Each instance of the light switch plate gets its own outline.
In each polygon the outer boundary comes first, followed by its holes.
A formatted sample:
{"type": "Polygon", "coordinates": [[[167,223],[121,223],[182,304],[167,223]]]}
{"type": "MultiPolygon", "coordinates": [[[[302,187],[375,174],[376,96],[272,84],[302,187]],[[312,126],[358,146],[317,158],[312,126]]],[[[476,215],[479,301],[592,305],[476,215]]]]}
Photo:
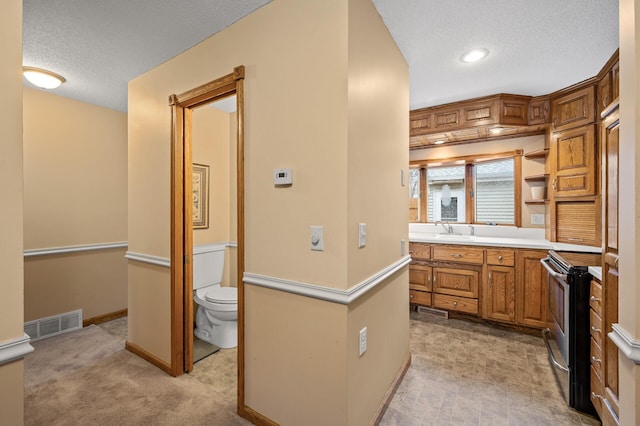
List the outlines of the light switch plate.
{"type": "Polygon", "coordinates": [[[358,247],[361,248],[365,246],[366,244],[366,224],[364,223],[359,223],[359,238],[358,247]]]}
{"type": "Polygon", "coordinates": [[[311,226],[310,233],[310,247],[312,251],[323,251],[324,249],[323,226],[311,226]]]}
{"type": "Polygon", "coordinates": [[[545,215],[543,214],[531,214],[531,224],[534,225],[544,225],[545,223],[545,215]]]}
{"type": "Polygon", "coordinates": [[[359,356],[361,356],[366,352],[367,348],[367,327],[364,327],[364,328],[360,330],[359,337],[359,356]]]}

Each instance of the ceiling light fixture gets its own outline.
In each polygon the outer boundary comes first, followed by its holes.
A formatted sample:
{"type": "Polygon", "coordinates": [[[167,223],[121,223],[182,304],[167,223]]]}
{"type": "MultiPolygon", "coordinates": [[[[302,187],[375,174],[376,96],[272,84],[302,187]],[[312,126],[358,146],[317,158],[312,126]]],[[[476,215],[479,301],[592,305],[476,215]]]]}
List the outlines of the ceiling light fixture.
{"type": "Polygon", "coordinates": [[[65,78],[53,72],[39,68],[23,66],[23,74],[26,79],[31,83],[38,87],[46,89],[54,89],[58,87],[67,80],[65,78]]]}
{"type": "Polygon", "coordinates": [[[489,54],[489,50],[485,48],[477,48],[468,51],[463,54],[460,58],[461,61],[465,63],[473,63],[479,61],[484,58],[489,54]]]}

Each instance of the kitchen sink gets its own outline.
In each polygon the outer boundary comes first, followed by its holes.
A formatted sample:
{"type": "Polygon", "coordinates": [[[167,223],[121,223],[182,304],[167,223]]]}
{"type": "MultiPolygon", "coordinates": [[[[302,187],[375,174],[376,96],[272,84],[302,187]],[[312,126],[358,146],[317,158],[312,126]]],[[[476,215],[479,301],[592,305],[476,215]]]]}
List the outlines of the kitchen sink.
{"type": "Polygon", "coordinates": [[[435,238],[445,240],[452,241],[474,241],[477,237],[472,235],[450,234],[437,234],[435,238]]]}

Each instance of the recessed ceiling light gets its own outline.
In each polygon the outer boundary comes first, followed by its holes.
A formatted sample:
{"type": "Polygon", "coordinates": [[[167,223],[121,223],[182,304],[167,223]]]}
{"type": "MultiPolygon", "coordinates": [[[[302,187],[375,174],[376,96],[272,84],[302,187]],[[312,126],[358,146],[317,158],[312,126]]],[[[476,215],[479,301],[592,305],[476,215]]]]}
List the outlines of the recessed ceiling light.
{"type": "Polygon", "coordinates": [[[460,58],[461,62],[470,63],[476,62],[484,58],[489,54],[489,50],[485,48],[478,48],[465,52],[460,58]]]}
{"type": "Polygon", "coordinates": [[[505,129],[502,127],[493,127],[495,128],[491,128],[490,131],[493,134],[499,134],[505,129]]]}
{"type": "Polygon", "coordinates": [[[433,143],[436,145],[440,145],[445,143],[445,141],[443,140],[438,140],[433,143]]]}
{"type": "Polygon", "coordinates": [[[38,87],[46,89],[54,89],[58,87],[66,81],[65,78],[53,72],[46,70],[38,68],[25,66],[23,69],[23,74],[26,79],[33,84],[38,87]]]}

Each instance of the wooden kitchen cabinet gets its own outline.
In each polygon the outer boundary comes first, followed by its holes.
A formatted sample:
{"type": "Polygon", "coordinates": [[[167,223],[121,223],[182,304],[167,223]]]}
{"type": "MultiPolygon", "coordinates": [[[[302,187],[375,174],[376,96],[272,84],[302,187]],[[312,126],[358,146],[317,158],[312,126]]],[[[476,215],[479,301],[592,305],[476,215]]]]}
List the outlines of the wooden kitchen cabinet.
{"type": "Polygon", "coordinates": [[[516,268],[517,275],[516,286],[516,323],[520,325],[528,326],[542,329],[546,327],[547,293],[547,281],[546,272],[540,262],[548,253],[542,250],[518,250],[516,268]]]}
{"type": "Polygon", "coordinates": [[[562,197],[592,196],[597,194],[597,172],[595,125],[588,125],[577,128],[553,133],[551,141],[551,186],[552,194],[555,198],[562,197]]]}
{"type": "Polygon", "coordinates": [[[426,306],[432,306],[432,285],[431,281],[432,277],[432,267],[419,262],[411,262],[409,270],[410,303],[426,306]]]}
{"type": "MultiPolygon", "coordinates": [[[[619,116],[617,98],[602,112],[603,118],[601,127],[603,198],[603,223],[602,230],[604,250],[602,269],[601,289],[595,288],[593,296],[597,296],[598,290],[601,295],[599,317],[602,329],[602,337],[600,343],[600,348],[602,352],[602,365],[600,375],[602,393],[596,395],[592,394],[592,399],[599,400],[599,414],[604,425],[619,425],[619,381],[618,348],[608,335],[612,330],[612,325],[618,322],[618,287],[619,283],[618,266],[619,253],[618,248],[619,228],[618,230],[619,166],[619,116]]],[[[597,306],[591,304],[592,311],[597,311],[597,306]]],[[[597,327],[598,318],[590,326],[597,327]]],[[[596,380],[593,376],[596,372],[592,370],[592,381],[596,380]]]]}
{"type": "Polygon", "coordinates": [[[594,86],[589,86],[572,92],[552,100],[551,106],[552,122],[552,131],[560,131],[585,125],[595,121],[595,91],[594,86]]]}
{"type": "Polygon", "coordinates": [[[514,267],[489,265],[487,268],[487,277],[486,284],[483,288],[482,301],[483,299],[483,317],[487,319],[514,323],[516,318],[515,295],[515,272],[514,267]]]}

